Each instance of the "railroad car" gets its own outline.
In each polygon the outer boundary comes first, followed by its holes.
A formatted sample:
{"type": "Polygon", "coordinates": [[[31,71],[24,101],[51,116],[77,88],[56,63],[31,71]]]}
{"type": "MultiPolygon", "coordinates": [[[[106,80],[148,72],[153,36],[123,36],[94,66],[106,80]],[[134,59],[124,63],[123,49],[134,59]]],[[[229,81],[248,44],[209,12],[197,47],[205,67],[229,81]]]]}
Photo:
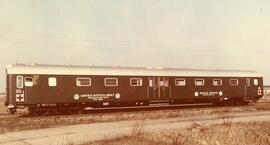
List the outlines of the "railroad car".
{"type": "Polygon", "coordinates": [[[238,104],[244,104],[253,101],[255,102],[263,96],[263,77],[255,71],[225,70],[210,70],[188,69],[143,68],[117,67],[76,66],[66,65],[43,65],[15,64],[7,66],[6,71],[6,77],[7,95],[5,104],[11,114],[14,114],[18,108],[25,108],[32,112],[51,110],[62,110],[66,111],[77,110],[82,110],[87,107],[127,106],[147,105],[163,103],[172,104],[205,103],[212,103],[219,104],[223,103],[238,104]]]}

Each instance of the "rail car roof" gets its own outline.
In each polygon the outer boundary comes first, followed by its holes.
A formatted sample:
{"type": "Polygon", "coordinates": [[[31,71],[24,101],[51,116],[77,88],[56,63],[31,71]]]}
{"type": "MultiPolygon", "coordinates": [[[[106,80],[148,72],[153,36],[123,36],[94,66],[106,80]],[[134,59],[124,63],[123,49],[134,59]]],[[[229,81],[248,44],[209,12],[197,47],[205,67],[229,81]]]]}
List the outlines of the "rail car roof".
{"type": "Polygon", "coordinates": [[[108,67],[86,66],[64,65],[40,65],[34,64],[36,65],[20,64],[16,64],[12,65],[7,65],[7,74],[29,74],[52,75],[95,75],[118,76],[188,76],[193,77],[191,76],[198,77],[210,76],[217,77],[261,77],[263,76],[254,71],[234,70],[217,70],[195,69],[177,69],[167,68],[169,69],[161,68],[149,68],[115,67],[108,67]]]}

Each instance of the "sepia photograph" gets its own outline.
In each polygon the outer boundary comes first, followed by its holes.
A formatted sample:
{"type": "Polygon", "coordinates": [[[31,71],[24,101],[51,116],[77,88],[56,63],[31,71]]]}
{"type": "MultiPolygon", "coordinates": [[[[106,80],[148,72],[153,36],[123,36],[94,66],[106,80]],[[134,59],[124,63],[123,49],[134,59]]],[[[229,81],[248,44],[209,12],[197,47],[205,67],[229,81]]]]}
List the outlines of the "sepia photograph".
{"type": "Polygon", "coordinates": [[[0,0],[0,145],[270,145],[270,0],[132,0],[0,0]]]}

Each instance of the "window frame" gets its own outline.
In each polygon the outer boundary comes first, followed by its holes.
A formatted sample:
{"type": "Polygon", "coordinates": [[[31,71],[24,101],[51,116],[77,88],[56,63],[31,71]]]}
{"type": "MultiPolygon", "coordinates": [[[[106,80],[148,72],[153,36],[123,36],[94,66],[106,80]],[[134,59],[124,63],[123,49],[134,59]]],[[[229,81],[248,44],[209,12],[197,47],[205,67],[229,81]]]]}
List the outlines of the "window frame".
{"type": "Polygon", "coordinates": [[[48,86],[51,87],[56,87],[57,85],[57,78],[55,77],[48,77],[48,86]],[[55,83],[51,84],[52,81],[49,81],[52,80],[56,80],[54,81],[53,82],[55,83]]]}
{"type": "Polygon", "coordinates": [[[230,86],[238,86],[239,84],[239,80],[238,79],[230,79],[230,86]],[[237,84],[231,84],[233,83],[231,82],[236,80],[237,82],[237,84]]]}
{"type": "Polygon", "coordinates": [[[195,86],[204,86],[205,84],[205,79],[195,79],[195,86]],[[198,85],[197,82],[198,81],[202,81],[202,85],[198,85]]]}
{"type": "Polygon", "coordinates": [[[138,86],[142,86],[143,84],[143,79],[141,78],[130,78],[130,86],[134,87],[138,86]],[[137,84],[136,85],[132,85],[132,80],[136,80],[137,84]],[[139,82],[139,83],[138,84],[138,82],[139,82]]]}
{"type": "Polygon", "coordinates": [[[222,79],[213,79],[213,86],[222,86],[223,84],[222,79]],[[214,82],[216,81],[220,81],[220,84],[215,84],[214,82]]]}
{"type": "Polygon", "coordinates": [[[24,77],[24,86],[27,87],[32,87],[34,84],[33,77],[24,77]],[[31,79],[31,82],[28,82],[27,79],[31,79]]]}
{"type": "Polygon", "coordinates": [[[76,80],[76,86],[81,87],[93,86],[92,85],[92,79],[89,77],[77,77],[76,80]],[[87,80],[85,79],[89,80],[89,84],[88,85],[84,85],[80,84],[80,80],[79,82],[80,79],[84,79],[87,80]]]}
{"type": "Polygon", "coordinates": [[[175,78],[175,86],[186,86],[186,79],[184,78],[175,78]],[[180,84],[176,83],[179,81],[183,81],[184,84],[180,84]]]}
{"type": "Polygon", "coordinates": [[[250,78],[246,78],[246,86],[249,87],[251,86],[251,79],[250,78]]]}
{"type": "Polygon", "coordinates": [[[24,77],[22,76],[16,76],[16,87],[20,89],[24,87],[24,77]],[[18,81],[19,83],[19,78],[21,78],[21,85],[19,87],[18,83],[19,85],[18,81]]]}
{"type": "Polygon", "coordinates": [[[104,86],[118,86],[118,78],[114,77],[108,77],[104,78],[104,86]],[[105,82],[110,79],[112,79],[116,80],[116,84],[114,85],[109,85],[105,82]]]}

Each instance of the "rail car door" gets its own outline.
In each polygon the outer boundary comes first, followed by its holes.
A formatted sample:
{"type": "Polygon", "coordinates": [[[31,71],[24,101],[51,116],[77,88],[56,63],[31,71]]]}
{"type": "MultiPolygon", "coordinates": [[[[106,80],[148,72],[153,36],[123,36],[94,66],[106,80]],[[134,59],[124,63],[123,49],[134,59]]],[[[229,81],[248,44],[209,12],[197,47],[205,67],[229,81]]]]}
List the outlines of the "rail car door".
{"type": "Polygon", "coordinates": [[[170,97],[171,93],[171,88],[169,82],[169,78],[167,77],[149,77],[148,80],[148,98],[163,99],[168,99],[170,97]]]}
{"type": "Polygon", "coordinates": [[[33,76],[28,76],[24,77],[24,90],[25,94],[24,95],[25,99],[31,98],[30,97],[30,95],[33,90],[33,86],[34,84],[33,80],[33,76]]]}
{"type": "Polygon", "coordinates": [[[246,78],[245,91],[245,97],[250,97],[248,96],[252,94],[251,85],[251,79],[250,78],[246,78]]]}
{"type": "Polygon", "coordinates": [[[15,99],[16,103],[24,103],[27,99],[26,100],[27,94],[27,89],[25,89],[25,82],[24,78],[25,80],[24,76],[19,75],[19,76],[16,77],[16,92],[15,96],[16,94],[15,99]]]}

